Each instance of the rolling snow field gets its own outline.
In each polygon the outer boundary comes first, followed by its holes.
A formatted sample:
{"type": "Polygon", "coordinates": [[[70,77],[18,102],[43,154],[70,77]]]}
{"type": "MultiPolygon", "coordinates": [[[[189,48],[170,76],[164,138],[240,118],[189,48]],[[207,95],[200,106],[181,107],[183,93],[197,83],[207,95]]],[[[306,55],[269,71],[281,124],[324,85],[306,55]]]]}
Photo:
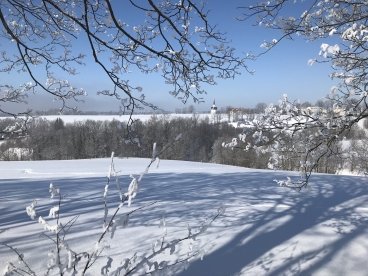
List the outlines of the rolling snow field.
{"type": "MultiPolygon", "coordinates": [[[[156,203],[131,214],[128,228],[118,226],[112,240],[109,232],[104,238],[110,247],[105,249],[85,275],[118,275],[119,267],[123,265],[123,260],[137,254],[137,262],[152,253],[152,246],[164,233],[163,227],[159,228],[160,220],[165,216],[167,231],[164,243],[188,236],[187,222],[193,233],[212,219],[221,206],[226,207],[226,211],[212,222],[211,226],[192,243],[186,242],[175,248],[173,254],[168,250],[153,259],[158,261],[167,260],[169,265],[178,259],[183,259],[191,252],[202,252],[189,262],[183,262],[168,268],[168,275],[198,275],[202,276],[229,275],[368,275],[368,183],[365,177],[318,174],[312,176],[309,189],[297,192],[278,186],[273,179],[285,180],[287,176],[297,177],[297,173],[251,169],[215,164],[161,160],[158,168],[153,164],[140,183],[141,189],[129,208],[126,203],[116,216],[117,220],[130,211],[156,201],[156,203]]],[[[24,161],[12,162],[0,161],[0,273],[4,273],[7,261],[18,266],[18,256],[4,244],[11,246],[24,255],[24,259],[36,275],[43,275],[50,260],[50,253],[56,246],[44,233],[52,238],[55,234],[43,229],[43,225],[27,216],[26,209],[36,198],[36,210],[51,226],[55,224],[55,219],[47,217],[51,208],[58,205],[58,200],[50,198],[49,187],[51,181],[65,196],[60,208],[60,222],[65,226],[74,216],[80,215],[64,238],[74,252],[93,252],[95,243],[101,235],[104,212],[103,196],[111,159],[57,161],[24,161]]],[[[121,159],[115,158],[114,163],[124,193],[131,181],[130,174],[140,176],[151,160],[137,158],[121,159]]],[[[108,191],[107,199],[109,210],[109,219],[119,204],[119,193],[113,176],[108,191]]],[[[143,270],[133,271],[132,275],[143,275],[149,266],[145,265],[143,270]]],[[[50,274],[58,276],[58,269],[53,269],[50,274]]],[[[83,268],[78,267],[78,276],[83,268]]],[[[119,275],[124,275],[124,268],[119,275]]]]}

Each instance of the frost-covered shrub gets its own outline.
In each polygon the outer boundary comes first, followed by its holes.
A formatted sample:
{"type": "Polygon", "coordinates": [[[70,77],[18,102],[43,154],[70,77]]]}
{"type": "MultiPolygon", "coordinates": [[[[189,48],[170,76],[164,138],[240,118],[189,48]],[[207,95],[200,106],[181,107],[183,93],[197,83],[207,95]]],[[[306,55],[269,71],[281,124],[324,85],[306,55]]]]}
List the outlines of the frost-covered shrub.
{"type": "MultiPolygon", "coordinates": [[[[41,272],[45,275],[89,275],[89,269],[94,265],[101,254],[109,245],[106,239],[109,235],[112,240],[119,229],[128,227],[130,217],[136,212],[158,202],[154,201],[146,205],[119,216],[118,212],[127,206],[134,205],[134,200],[140,191],[140,183],[149,170],[152,164],[159,165],[159,157],[162,151],[158,154],[154,143],[151,161],[145,170],[137,176],[130,175],[131,181],[125,193],[120,183],[114,163],[114,152],[111,157],[111,163],[107,175],[107,181],[102,198],[104,203],[102,230],[98,240],[89,248],[83,248],[82,252],[77,252],[73,247],[72,241],[68,241],[68,232],[78,218],[78,215],[68,221],[62,221],[60,216],[64,206],[64,194],[54,183],[50,183],[49,190],[51,197],[56,201],[50,209],[47,218],[37,208],[37,199],[25,208],[27,215],[33,220],[39,223],[46,232],[42,236],[50,239],[55,244],[53,252],[45,252],[45,259],[39,259],[48,263],[42,267],[47,267],[46,271],[41,272]],[[114,178],[120,201],[116,203],[116,210],[112,215],[108,215],[107,201],[110,187],[114,178]]],[[[180,263],[187,263],[192,259],[198,257],[202,259],[205,253],[203,246],[198,241],[198,237],[204,233],[218,217],[225,212],[227,206],[221,206],[213,215],[202,223],[198,229],[194,229],[187,225],[185,236],[172,238],[168,237],[165,215],[161,218],[159,227],[163,228],[163,234],[152,244],[150,252],[130,252],[131,256],[119,256],[122,260],[119,266],[111,275],[151,274],[155,272],[164,274],[168,273],[168,268],[180,263]],[[157,258],[166,254],[172,255],[178,251],[183,252],[183,247],[187,254],[176,258],[168,260],[157,258]]],[[[7,276],[14,275],[37,275],[32,267],[36,264],[27,263],[27,255],[33,252],[22,253],[10,245],[4,244],[14,256],[18,256],[18,263],[9,261],[3,271],[3,275],[7,276]]],[[[108,270],[105,266],[98,269],[103,275],[107,275],[108,270]]],[[[180,139],[181,134],[174,139],[171,145],[175,144],[180,139]]]]}
{"type": "Polygon", "coordinates": [[[344,132],[341,134],[344,135],[345,133],[345,137],[346,139],[357,140],[365,139],[366,138],[366,134],[364,129],[363,129],[358,125],[353,125],[352,127],[348,129],[344,132]]]}
{"type": "Polygon", "coordinates": [[[364,119],[363,123],[363,127],[366,129],[368,129],[368,119],[364,119]]]}

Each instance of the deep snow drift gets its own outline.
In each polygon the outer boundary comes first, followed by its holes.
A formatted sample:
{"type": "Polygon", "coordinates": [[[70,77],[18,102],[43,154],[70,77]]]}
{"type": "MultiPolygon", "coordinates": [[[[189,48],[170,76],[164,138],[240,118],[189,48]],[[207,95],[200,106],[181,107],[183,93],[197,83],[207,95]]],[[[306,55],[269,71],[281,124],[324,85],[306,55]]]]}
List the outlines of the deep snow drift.
{"type": "MultiPolygon", "coordinates": [[[[296,173],[258,170],[221,165],[162,160],[158,169],[152,168],[140,183],[141,190],[130,206],[124,205],[117,218],[130,211],[157,200],[156,204],[132,214],[128,229],[118,228],[112,240],[109,233],[105,239],[110,245],[87,273],[89,275],[114,275],[124,258],[131,258],[136,251],[139,258],[151,252],[151,244],[163,235],[163,228],[158,228],[160,219],[165,215],[168,235],[165,241],[188,236],[187,222],[194,231],[222,205],[227,205],[226,213],[218,217],[207,231],[198,237],[193,250],[201,248],[206,252],[202,261],[198,255],[184,271],[185,263],[170,267],[169,274],[190,275],[365,275],[368,270],[368,187],[366,178],[361,177],[314,174],[311,179],[310,189],[296,192],[278,186],[272,179],[283,179],[296,173]]],[[[49,260],[48,253],[54,249],[53,242],[44,235],[40,235],[44,227],[27,216],[25,208],[37,199],[36,210],[53,225],[54,220],[48,217],[49,209],[57,205],[57,200],[50,198],[49,187],[50,181],[67,196],[61,205],[61,223],[66,224],[74,215],[81,215],[65,237],[72,250],[91,252],[102,231],[103,205],[102,200],[110,159],[94,159],[96,160],[0,162],[0,244],[5,243],[17,249],[37,274],[46,269],[49,260]]],[[[149,159],[115,159],[115,167],[119,174],[120,181],[125,193],[131,179],[128,175],[141,173],[149,163],[149,159]]],[[[120,203],[116,186],[112,180],[108,190],[109,217],[120,203]]],[[[0,274],[8,261],[17,264],[17,256],[9,249],[0,245],[0,274]]],[[[190,244],[186,243],[172,255],[168,252],[159,259],[173,260],[186,257],[190,244]]],[[[57,274],[57,270],[53,270],[51,274],[57,274]]],[[[45,232],[52,237],[53,233],[45,232]]]]}

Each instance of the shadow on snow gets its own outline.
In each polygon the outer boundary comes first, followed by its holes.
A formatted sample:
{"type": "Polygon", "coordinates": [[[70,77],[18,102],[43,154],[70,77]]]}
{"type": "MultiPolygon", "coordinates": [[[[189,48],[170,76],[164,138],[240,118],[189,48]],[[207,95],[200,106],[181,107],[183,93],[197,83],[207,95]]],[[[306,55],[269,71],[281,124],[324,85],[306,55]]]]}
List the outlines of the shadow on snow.
{"type": "MultiPolygon", "coordinates": [[[[312,189],[298,193],[278,186],[270,180],[274,178],[282,178],[291,173],[277,172],[258,172],[254,171],[243,173],[214,174],[206,173],[155,173],[146,175],[141,182],[141,191],[133,201],[131,208],[123,208],[119,214],[122,214],[156,200],[160,201],[148,209],[138,213],[132,217],[131,227],[141,225],[156,226],[163,212],[167,218],[169,226],[180,222],[185,229],[185,221],[193,222],[195,218],[199,225],[210,212],[214,211],[223,204],[228,205],[228,211],[211,225],[223,236],[227,236],[223,229],[248,225],[232,237],[230,241],[205,255],[203,260],[192,261],[186,271],[180,271],[181,267],[173,268],[181,275],[237,275],[244,271],[257,266],[267,275],[297,274],[310,275],[330,261],[348,243],[365,232],[368,225],[367,219],[356,213],[356,207],[365,207],[361,199],[368,194],[368,185],[363,185],[364,181],[354,177],[323,175],[314,175],[312,179],[312,189]],[[326,244],[317,244],[313,250],[305,250],[303,254],[293,256],[293,251],[300,247],[297,241],[291,242],[291,256],[283,260],[282,264],[272,265],[276,255],[272,250],[279,247],[296,236],[320,224],[338,234],[338,239],[326,244]],[[308,266],[302,268],[303,263],[313,260],[308,266]],[[343,222],[349,223],[349,229],[343,222]]],[[[50,200],[49,181],[35,179],[29,180],[0,180],[1,189],[0,220],[0,243],[13,243],[15,239],[2,237],[9,227],[21,227],[34,223],[26,214],[25,207],[31,204],[33,199],[39,199],[37,207],[38,212],[46,217],[49,209],[57,204],[57,200],[50,200]]],[[[82,225],[78,225],[78,220],[74,227],[76,232],[86,227],[100,227],[103,214],[103,204],[102,197],[107,178],[92,177],[90,178],[63,178],[51,180],[63,193],[67,195],[61,206],[61,215],[69,217],[100,211],[100,217],[86,220],[82,225]]],[[[112,211],[119,203],[119,197],[113,177],[109,189],[108,203],[112,211]]],[[[121,187],[126,191],[131,179],[127,176],[120,176],[121,187]]]]}

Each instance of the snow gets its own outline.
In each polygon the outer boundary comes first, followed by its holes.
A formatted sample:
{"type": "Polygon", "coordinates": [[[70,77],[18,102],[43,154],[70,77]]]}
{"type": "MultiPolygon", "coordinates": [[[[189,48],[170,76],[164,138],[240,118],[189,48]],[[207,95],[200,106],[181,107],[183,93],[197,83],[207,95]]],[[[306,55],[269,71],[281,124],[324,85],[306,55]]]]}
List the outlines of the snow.
{"type": "MultiPolygon", "coordinates": [[[[84,121],[88,120],[99,121],[106,121],[104,120],[110,121],[114,120],[123,121],[128,121],[130,116],[128,115],[48,115],[46,116],[39,116],[36,118],[41,118],[46,119],[50,121],[55,121],[57,118],[61,118],[65,123],[72,123],[76,121],[84,121]]],[[[142,114],[138,115],[134,115],[131,117],[135,120],[147,121],[148,120],[152,117],[152,114],[142,114]]],[[[183,118],[192,118],[194,114],[164,114],[170,118],[182,117],[183,118]]],[[[207,115],[209,117],[212,115],[208,114],[196,114],[200,119],[204,119],[207,115]]],[[[8,118],[6,117],[0,117],[0,121],[2,119],[8,118]]],[[[162,116],[162,114],[155,114],[158,116],[162,116]]]]}
{"type": "Polygon", "coordinates": [[[235,122],[230,122],[229,125],[231,125],[235,128],[241,128],[246,129],[244,128],[249,128],[251,129],[255,127],[251,122],[243,121],[237,121],[235,122]]]}
{"type": "MultiPolygon", "coordinates": [[[[201,247],[199,256],[190,262],[186,271],[185,263],[170,267],[168,275],[365,275],[368,270],[368,190],[367,179],[362,177],[320,174],[313,174],[309,188],[298,193],[275,184],[274,179],[284,180],[288,176],[296,177],[297,173],[250,169],[223,165],[162,160],[158,169],[151,168],[139,184],[140,192],[132,201],[131,208],[124,204],[116,219],[117,223],[114,232],[105,235],[108,246],[86,275],[99,275],[109,270],[108,275],[115,275],[114,271],[137,252],[137,259],[152,252],[153,245],[167,231],[165,241],[186,237],[189,230],[193,233],[209,226],[203,222],[217,212],[223,213],[211,224],[207,231],[198,236],[196,244],[184,244],[182,248],[175,247],[173,255],[168,252],[161,257],[168,260],[186,256],[188,246],[201,247]],[[156,201],[159,202],[131,214],[128,221],[125,215],[135,209],[156,201]],[[165,230],[158,227],[163,216],[165,220],[165,230]]],[[[60,220],[64,225],[76,215],[80,215],[66,235],[65,243],[75,252],[93,252],[95,246],[106,246],[103,242],[96,244],[102,230],[104,211],[103,196],[111,158],[89,160],[0,162],[0,243],[12,246],[24,255],[24,259],[39,276],[45,270],[52,254],[48,255],[54,248],[52,241],[40,233],[55,235],[27,215],[26,208],[36,200],[34,208],[54,232],[55,219],[47,217],[50,210],[58,205],[58,194],[52,199],[49,192],[50,182],[66,196],[60,207],[60,220]]],[[[114,168],[118,172],[121,187],[125,193],[131,181],[130,175],[140,175],[152,159],[135,158],[123,159],[114,158],[114,168]]],[[[109,219],[119,205],[119,192],[112,175],[107,198],[109,219]]],[[[18,266],[17,255],[8,248],[0,245],[0,273],[4,271],[8,261],[18,266]]],[[[51,275],[57,274],[57,269],[53,269],[51,275]]]]}

